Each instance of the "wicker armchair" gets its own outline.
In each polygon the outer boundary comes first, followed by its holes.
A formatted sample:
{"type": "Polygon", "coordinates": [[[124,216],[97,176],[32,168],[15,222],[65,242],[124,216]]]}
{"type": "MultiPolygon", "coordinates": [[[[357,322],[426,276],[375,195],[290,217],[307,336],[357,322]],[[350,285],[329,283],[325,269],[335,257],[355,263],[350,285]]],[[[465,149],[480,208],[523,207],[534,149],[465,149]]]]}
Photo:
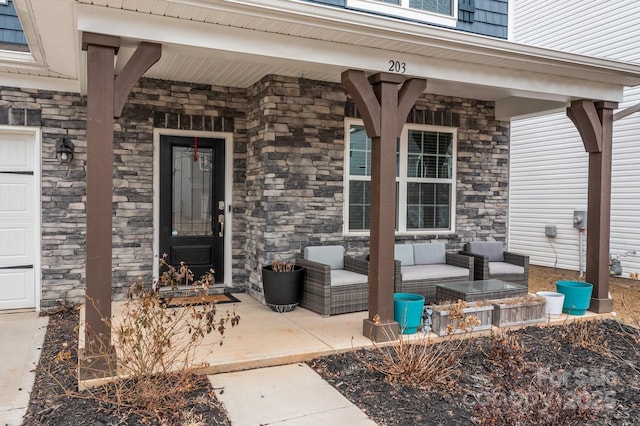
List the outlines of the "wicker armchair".
{"type": "Polygon", "coordinates": [[[503,250],[503,243],[498,241],[474,241],[466,244],[465,251],[460,253],[474,257],[474,276],[475,280],[480,280],[497,279],[522,285],[528,288],[529,268],[529,256],[506,251],[503,250]]]}
{"type": "Polygon", "coordinates": [[[473,281],[474,271],[474,258],[466,255],[445,252],[445,243],[436,242],[432,243],[402,244],[395,244],[395,291],[398,292],[419,294],[425,297],[426,302],[436,302],[436,286],[443,283],[464,282],[473,281]]]}
{"type": "Polygon", "coordinates": [[[368,309],[368,261],[344,255],[344,248],[340,246],[319,246],[317,247],[305,247],[304,252],[304,257],[296,259],[296,264],[305,267],[304,278],[304,289],[300,306],[304,307],[325,316],[353,312],[364,311],[368,309]]]}

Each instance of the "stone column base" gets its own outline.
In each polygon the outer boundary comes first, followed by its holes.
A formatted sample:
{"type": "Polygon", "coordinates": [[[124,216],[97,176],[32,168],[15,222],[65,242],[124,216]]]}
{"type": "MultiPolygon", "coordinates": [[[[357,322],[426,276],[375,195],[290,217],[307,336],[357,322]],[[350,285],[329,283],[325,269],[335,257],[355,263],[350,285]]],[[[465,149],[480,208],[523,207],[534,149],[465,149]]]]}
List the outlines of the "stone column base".
{"type": "Polygon", "coordinates": [[[88,354],[83,347],[78,349],[78,389],[81,391],[104,384],[117,378],[117,357],[115,349],[112,345],[108,353],[100,354],[88,354]]]}
{"type": "Polygon", "coordinates": [[[613,312],[613,300],[610,298],[601,299],[595,298],[591,298],[590,303],[588,310],[592,312],[599,313],[609,313],[613,312]]]}
{"type": "Polygon", "coordinates": [[[395,321],[384,323],[376,323],[366,318],[363,322],[363,335],[375,342],[386,342],[398,340],[399,332],[400,334],[399,324],[395,321]]]}

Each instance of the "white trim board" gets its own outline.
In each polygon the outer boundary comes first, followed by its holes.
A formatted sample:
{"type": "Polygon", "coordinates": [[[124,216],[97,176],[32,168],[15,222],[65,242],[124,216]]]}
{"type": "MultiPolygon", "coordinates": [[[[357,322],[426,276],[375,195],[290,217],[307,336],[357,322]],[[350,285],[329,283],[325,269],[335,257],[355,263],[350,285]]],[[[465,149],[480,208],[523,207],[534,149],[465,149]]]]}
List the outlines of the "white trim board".
{"type": "Polygon", "coordinates": [[[232,273],[232,243],[233,237],[232,233],[233,211],[231,207],[233,186],[233,134],[224,132],[215,132],[169,129],[154,129],[153,134],[153,254],[154,258],[153,279],[155,282],[159,277],[158,259],[160,255],[159,251],[160,193],[160,140],[161,136],[177,136],[211,138],[225,139],[225,215],[224,234],[226,237],[224,241],[224,285],[230,288],[233,284],[232,273]]]}

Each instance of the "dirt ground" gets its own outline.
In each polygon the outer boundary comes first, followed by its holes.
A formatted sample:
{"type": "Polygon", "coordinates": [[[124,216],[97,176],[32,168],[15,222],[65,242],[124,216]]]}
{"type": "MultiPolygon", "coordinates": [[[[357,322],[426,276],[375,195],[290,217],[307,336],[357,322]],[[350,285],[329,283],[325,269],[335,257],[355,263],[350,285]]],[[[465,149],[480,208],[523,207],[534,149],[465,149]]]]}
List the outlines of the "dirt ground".
{"type": "MultiPolygon", "coordinates": [[[[611,295],[614,301],[614,308],[617,319],[630,325],[640,327],[640,282],[618,277],[610,277],[609,285],[611,295]]],[[[561,269],[557,269],[531,265],[529,277],[529,289],[532,293],[543,290],[550,291],[556,291],[555,282],[561,280],[585,281],[584,277],[580,278],[578,272],[561,269]]]]}

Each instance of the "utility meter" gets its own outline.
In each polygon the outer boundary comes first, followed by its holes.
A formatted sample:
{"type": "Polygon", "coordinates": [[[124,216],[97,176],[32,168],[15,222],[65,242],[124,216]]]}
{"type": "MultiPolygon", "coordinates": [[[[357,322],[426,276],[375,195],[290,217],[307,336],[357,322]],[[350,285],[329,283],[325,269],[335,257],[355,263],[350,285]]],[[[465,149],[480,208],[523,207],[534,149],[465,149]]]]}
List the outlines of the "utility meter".
{"type": "Polygon", "coordinates": [[[576,210],[573,214],[573,227],[577,229],[586,229],[587,223],[587,212],[585,211],[580,211],[576,210]]]}
{"type": "Polygon", "coordinates": [[[557,235],[557,227],[554,225],[546,225],[545,228],[545,236],[549,237],[550,238],[555,238],[557,235]]]}

